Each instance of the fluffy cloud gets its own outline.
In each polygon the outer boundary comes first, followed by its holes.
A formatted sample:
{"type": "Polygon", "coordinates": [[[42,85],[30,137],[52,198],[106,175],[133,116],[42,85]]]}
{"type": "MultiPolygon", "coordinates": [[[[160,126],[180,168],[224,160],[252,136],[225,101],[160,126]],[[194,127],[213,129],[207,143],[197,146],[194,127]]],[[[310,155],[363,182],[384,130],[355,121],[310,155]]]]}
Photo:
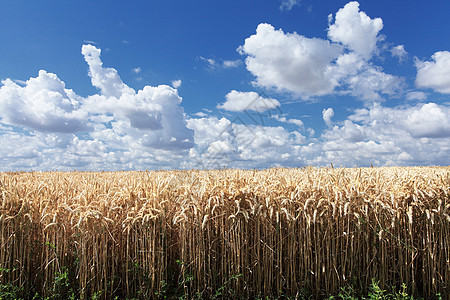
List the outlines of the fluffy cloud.
{"type": "Polygon", "coordinates": [[[112,68],[103,68],[103,64],[100,58],[101,50],[92,45],[82,45],[82,53],[89,67],[89,75],[91,78],[92,85],[100,89],[102,95],[108,97],[112,97],[119,98],[123,94],[133,94],[136,92],[123,83],[118,74],[116,70],[112,68]]]}
{"type": "MultiPolygon", "coordinates": [[[[364,57],[369,58],[377,51],[376,43],[380,40],[379,33],[383,27],[383,21],[379,18],[371,19],[366,13],[359,10],[359,2],[349,2],[335,14],[335,23],[330,25],[328,29],[328,36],[332,41],[344,44],[347,48],[364,57]]],[[[329,15],[329,22],[333,18],[329,15]]]]}
{"type": "Polygon", "coordinates": [[[223,167],[254,168],[277,166],[282,164],[286,166],[294,166],[305,163],[298,154],[300,149],[300,144],[304,143],[305,137],[298,131],[289,131],[280,126],[264,126],[256,124],[240,124],[234,123],[225,118],[208,117],[210,118],[188,119],[188,127],[194,130],[196,147],[190,150],[189,158],[181,165],[186,168],[206,168],[206,169],[223,167]]]}
{"type": "Polygon", "coordinates": [[[430,88],[440,93],[450,94],[450,51],[441,51],[433,54],[432,57],[432,61],[423,61],[417,60],[416,62],[417,74],[415,83],[417,87],[422,88],[430,88]]]}
{"type": "Polygon", "coordinates": [[[407,132],[412,136],[416,138],[446,138],[450,137],[450,109],[446,107],[442,107],[434,103],[427,103],[420,107],[415,107],[408,110],[401,122],[407,132]]]}
{"type": "Polygon", "coordinates": [[[383,38],[378,34],[383,27],[382,20],[378,18],[372,19],[363,12],[359,11],[359,4],[351,1],[337,12],[334,24],[332,15],[329,16],[328,40],[317,38],[309,38],[295,33],[284,33],[281,29],[277,30],[270,24],[260,24],[257,28],[255,34],[246,39],[244,44],[237,49],[245,57],[246,68],[255,76],[255,84],[261,87],[274,88],[279,91],[286,91],[305,99],[315,96],[320,96],[339,93],[350,94],[369,103],[383,100],[382,94],[391,95],[401,92],[405,80],[396,76],[384,73],[381,67],[374,65],[371,61],[372,57],[380,51],[377,45],[383,38]]]}
{"type": "Polygon", "coordinates": [[[365,65],[360,72],[355,75],[346,77],[346,83],[351,92],[351,94],[363,100],[371,102],[374,101],[382,101],[383,99],[380,94],[390,95],[392,96],[397,94],[401,91],[404,84],[404,79],[382,72],[381,68],[369,65],[365,65]]]}
{"type": "Polygon", "coordinates": [[[289,33],[285,34],[282,30],[276,30],[271,24],[259,24],[256,30],[256,34],[246,39],[244,45],[238,48],[240,53],[247,56],[245,60],[247,68],[256,78],[255,83],[259,86],[273,88],[290,91],[304,97],[319,95],[323,95],[331,93],[337,85],[333,80],[327,69],[331,62],[337,58],[342,52],[342,48],[338,45],[331,44],[329,41],[313,38],[309,38],[293,33],[289,33]]]}
{"type": "Polygon", "coordinates": [[[281,105],[276,99],[269,98],[265,98],[259,95],[255,92],[241,92],[233,90],[225,96],[226,102],[222,103],[217,106],[220,110],[221,109],[238,112],[242,111],[251,110],[258,112],[262,112],[273,109],[281,105]]]}
{"type": "Polygon", "coordinates": [[[80,98],[71,90],[65,88],[65,84],[54,74],[41,70],[37,78],[31,78],[22,86],[15,83],[9,79],[3,80],[0,89],[0,117],[3,124],[15,125],[29,129],[46,132],[58,132],[67,133],[88,130],[85,120],[87,113],[80,108],[80,98]]]}
{"type": "Polygon", "coordinates": [[[450,152],[450,107],[432,103],[413,106],[389,108],[377,104],[367,109],[358,109],[344,121],[323,132],[320,139],[303,150],[310,157],[309,161],[319,165],[328,162],[340,163],[345,166],[366,166],[372,163],[376,165],[447,165],[450,152]],[[310,156],[314,152],[316,156],[310,156]]]}
{"type": "Polygon", "coordinates": [[[84,100],[83,109],[91,114],[100,115],[113,115],[111,123],[116,134],[131,136],[140,144],[147,147],[158,149],[187,149],[193,147],[193,132],[186,128],[184,110],[180,105],[182,101],[176,89],[166,85],[161,85],[156,87],[146,86],[137,92],[122,82],[115,69],[102,67],[102,62],[100,58],[100,50],[90,45],[84,45],[81,50],[89,66],[89,72],[93,85],[101,89],[101,95],[91,96],[84,100]]]}
{"type": "Polygon", "coordinates": [[[354,114],[348,118],[352,121],[359,122],[366,126],[373,128],[377,128],[376,132],[403,132],[403,136],[409,136],[413,138],[446,138],[450,137],[450,107],[443,105],[439,105],[435,103],[429,103],[425,104],[418,104],[413,106],[388,108],[377,104],[369,109],[358,109],[354,114]]]}
{"type": "Polygon", "coordinates": [[[0,89],[0,136],[12,148],[4,147],[1,154],[4,159],[4,171],[9,168],[66,169],[81,168],[96,169],[156,168],[166,168],[174,166],[193,145],[194,135],[193,131],[187,128],[183,109],[181,105],[182,99],[175,88],[165,85],[155,86],[145,86],[142,90],[136,91],[123,83],[116,70],[112,68],[104,68],[100,56],[101,50],[91,45],[84,45],[81,50],[89,67],[89,74],[93,85],[99,89],[101,93],[82,98],[71,90],[66,88],[64,83],[54,74],[41,70],[36,78],[30,78],[27,82],[16,83],[9,79],[3,80],[0,89]]]}
{"type": "MultiPolygon", "coordinates": [[[[277,126],[266,126],[255,124],[237,124],[225,118],[208,117],[188,120],[188,127],[194,130],[196,146],[190,150],[189,157],[181,166],[188,168],[244,167],[249,168],[256,167],[313,165],[320,166],[332,164],[342,166],[368,166],[372,164],[377,166],[394,165],[447,165],[450,152],[450,107],[433,103],[391,108],[376,104],[369,108],[357,109],[348,117],[342,121],[331,121],[334,112],[330,109],[323,109],[323,117],[329,127],[317,138],[304,136],[301,132],[277,126]]],[[[310,129],[299,128],[308,132],[310,129]]],[[[281,123],[283,117],[278,117],[281,123]]]]}

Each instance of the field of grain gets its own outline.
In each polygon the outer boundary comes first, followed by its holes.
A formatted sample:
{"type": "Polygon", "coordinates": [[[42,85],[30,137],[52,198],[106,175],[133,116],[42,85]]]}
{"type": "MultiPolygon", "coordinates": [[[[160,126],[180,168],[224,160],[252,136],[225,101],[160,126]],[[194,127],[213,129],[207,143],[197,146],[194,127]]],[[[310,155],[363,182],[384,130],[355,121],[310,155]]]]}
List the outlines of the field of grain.
{"type": "Polygon", "coordinates": [[[340,287],[350,284],[365,290],[374,278],[382,288],[398,287],[405,282],[408,292],[425,296],[450,294],[450,167],[391,167],[387,168],[320,168],[248,170],[107,172],[44,172],[0,173],[1,214],[0,219],[0,283],[21,287],[23,291],[48,295],[56,292],[55,280],[65,273],[66,287],[79,297],[87,299],[94,295],[107,299],[116,297],[158,298],[169,294],[208,298],[232,297],[249,298],[260,296],[298,296],[305,292],[318,298],[338,292],[340,287]]]}

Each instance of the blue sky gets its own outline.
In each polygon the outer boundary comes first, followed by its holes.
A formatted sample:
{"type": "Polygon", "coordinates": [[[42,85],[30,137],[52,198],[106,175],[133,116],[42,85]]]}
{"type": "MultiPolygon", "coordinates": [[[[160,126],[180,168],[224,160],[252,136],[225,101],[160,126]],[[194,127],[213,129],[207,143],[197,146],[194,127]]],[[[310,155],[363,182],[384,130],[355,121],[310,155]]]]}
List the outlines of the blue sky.
{"type": "Polygon", "coordinates": [[[0,2],[0,139],[0,170],[77,170],[180,169],[229,167],[248,168],[319,166],[334,166],[450,165],[450,55],[449,22],[450,1],[314,1],[310,0],[216,1],[4,1],[0,2]]]}

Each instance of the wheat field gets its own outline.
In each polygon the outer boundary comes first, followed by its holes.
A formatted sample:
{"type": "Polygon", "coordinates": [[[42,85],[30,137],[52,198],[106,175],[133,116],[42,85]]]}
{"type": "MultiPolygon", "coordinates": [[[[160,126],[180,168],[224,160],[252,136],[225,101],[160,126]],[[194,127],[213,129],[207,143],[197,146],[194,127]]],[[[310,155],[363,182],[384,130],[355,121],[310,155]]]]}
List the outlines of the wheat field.
{"type": "Polygon", "coordinates": [[[409,292],[426,297],[438,293],[450,295],[450,167],[324,168],[308,167],[299,169],[276,168],[264,170],[243,170],[229,169],[206,171],[60,172],[0,172],[1,213],[0,218],[0,283],[21,286],[24,291],[48,295],[55,292],[55,277],[67,274],[67,279],[79,298],[87,299],[95,295],[105,299],[132,297],[145,299],[163,297],[169,292],[189,298],[200,296],[204,298],[298,297],[305,291],[317,299],[338,292],[340,287],[350,283],[365,290],[374,278],[382,288],[398,287],[404,282],[409,292]]]}

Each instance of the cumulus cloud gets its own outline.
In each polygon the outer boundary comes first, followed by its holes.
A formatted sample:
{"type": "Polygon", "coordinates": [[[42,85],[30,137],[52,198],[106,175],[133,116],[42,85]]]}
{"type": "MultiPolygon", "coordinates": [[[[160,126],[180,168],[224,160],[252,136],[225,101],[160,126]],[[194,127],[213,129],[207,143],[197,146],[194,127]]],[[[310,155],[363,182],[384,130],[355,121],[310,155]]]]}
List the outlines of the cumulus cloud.
{"type": "Polygon", "coordinates": [[[400,93],[404,84],[404,79],[383,72],[380,67],[375,67],[367,64],[357,75],[349,76],[346,79],[346,83],[350,90],[352,95],[359,97],[361,100],[372,101],[374,100],[379,101],[383,100],[381,94],[390,95],[394,95],[400,93]]]}
{"type": "Polygon", "coordinates": [[[225,96],[226,100],[224,103],[218,105],[217,108],[232,111],[238,112],[242,111],[251,110],[258,112],[262,112],[273,109],[281,105],[276,99],[269,98],[265,98],[259,95],[255,92],[241,92],[233,90],[225,96]]]}
{"type": "Polygon", "coordinates": [[[450,109],[446,107],[442,107],[434,103],[427,103],[420,107],[415,107],[408,110],[401,122],[408,133],[417,138],[446,138],[450,137],[450,109]]]}
{"type": "Polygon", "coordinates": [[[359,122],[366,126],[373,128],[378,128],[378,132],[401,132],[405,136],[409,136],[415,138],[445,138],[450,137],[450,107],[430,102],[425,104],[418,104],[414,106],[398,107],[391,108],[389,107],[384,107],[379,104],[374,105],[368,109],[357,109],[354,114],[349,117],[349,120],[359,122]]]}
{"type": "Polygon", "coordinates": [[[123,94],[134,94],[135,91],[122,82],[116,70],[112,68],[104,68],[102,62],[100,58],[101,50],[92,45],[82,45],[82,53],[89,67],[89,75],[91,78],[92,85],[98,88],[104,96],[108,97],[112,97],[119,98],[123,94]]]}
{"type": "Polygon", "coordinates": [[[277,30],[270,24],[260,24],[257,28],[256,33],[245,40],[244,44],[237,49],[245,57],[246,68],[255,76],[255,84],[261,87],[274,88],[279,91],[286,91],[304,99],[316,96],[320,96],[338,93],[350,94],[366,102],[383,100],[382,94],[391,95],[401,92],[405,80],[396,76],[385,73],[381,67],[375,65],[370,61],[374,55],[379,52],[378,43],[383,38],[379,33],[383,27],[383,21],[379,18],[372,19],[360,10],[358,2],[350,2],[337,12],[334,24],[332,15],[329,16],[328,40],[317,38],[309,38],[295,33],[284,33],[281,29],[277,30]]]}
{"type": "Polygon", "coordinates": [[[318,138],[310,134],[308,138],[296,130],[290,131],[283,127],[266,126],[255,124],[236,124],[225,118],[212,117],[188,120],[188,127],[194,130],[196,146],[190,150],[189,158],[182,165],[187,168],[240,167],[268,167],[278,165],[289,166],[310,165],[323,166],[332,163],[343,166],[398,165],[447,165],[450,152],[450,107],[433,103],[391,108],[376,104],[369,108],[357,109],[348,117],[342,121],[332,121],[332,109],[323,110],[323,116],[329,126],[318,138]]]}
{"type": "MultiPolygon", "coordinates": [[[[341,43],[347,47],[347,48],[364,57],[371,57],[377,49],[376,45],[380,38],[379,33],[383,27],[383,23],[381,18],[371,19],[366,13],[359,10],[359,3],[355,1],[347,4],[336,13],[334,24],[330,24],[328,30],[328,37],[335,42],[341,43]]],[[[331,21],[330,16],[328,21],[331,21]]]]}
{"type": "Polygon", "coordinates": [[[345,120],[335,125],[322,133],[320,141],[310,145],[303,150],[310,155],[315,150],[316,157],[311,156],[310,161],[320,165],[326,162],[337,162],[346,166],[366,166],[372,163],[379,166],[388,165],[447,165],[450,152],[450,107],[432,103],[413,106],[388,108],[377,104],[369,108],[357,110],[345,120]]]}
{"type": "Polygon", "coordinates": [[[417,75],[415,82],[416,86],[420,88],[430,88],[440,93],[450,94],[450,51],[440,51],[432,54],[432,61],[424,61],[416,60],[417,75]]]}
{"type": "Polygon", "coordinates": [[[282,30],[276,30],[271,24],[259,24],[255,32],[257,33],[246,39],[244,45],[238,48],[239,53],[247,56],[245,60],[247,68],[256,78],[255,83],[259,86],[289,91],[305,97],[323,95],[331,93],[337,85],[333,80],[327,69],[331,62],[337,58],[342,52],[342,48],[338,45],[332,44],[328,41],[315,38],[308,38],[296,33],[289,33],[285,34],[282,30]]]}
{"type": "Polygon", "coordinates": [[[173,166],[174,162],[185,157],[182,153],[193,147],[194,137],[193,131],[187,128],[184,110],[181,106],[182,99],[176,89],[167,85],[153,86],[145,86],[142,90],[136,91],[123,82],[115,69],[103,67],[103,63],[100,58],[101,50],[91,45],[83,45],[82,52],[89,67],[89,74],[93,85],[99,89],[101,93],[82,98],[71,90],[66,88],[65,83],[54,74],[41,70],[37,77],[21,83],[14,82],[10,79],[3,80],[0,90],[0,138],[9,140],[11,147],[20,147],[21,151],[3,148],[14,153],[8,155],[1,153],[5,163],[4,168],[27,168],[49,169],[94,168],[109,169],[146,168],[152,166],[156,168],[173,166]]]}
{"type": "Polygon", "coordinates": [[[334,122],[330,119],[334,116],[334,110],[331,108],[327,108],[322,111],[322,117],[324,121],[328,127],[332,127],[333,123],[334,122]]]}
{"type": "Polygon", "coordinates": [[[28,129],[47,132],[56,132],[67,133],[88,130],[88,126],[85,121],[88,113],[80,108],[80,97],[76,95],[73,91],[65,88],[65,83],[54,74],[41,70],[36,78],[31,78],[21,86],[9,79],[3,80],[0,89],[0,113],[1,123],[6,124],[20,126],[28,129]]]}
{"type": "MultiPolygon", "coordinates": [[[[332,121],[334,111],[330,108],[323,110],[323,118],[329,127],[317,138],[311,132],[308,138],[296,130],[290,131],[286,128],[253,124],[237,124],[225,118],[208,117],[188,120],[188,127],[194,130],[196,146],[190,150],[189,158],[182,165],[186,167],[210,168],[215,167],[268,167],[276,165],[290,166],[309,165],[323,166],[332,163],[343,166],[398,165],[447,165],[450,154],[450,107],[433,103],[410,106],[385,107],[378,103],[363,109],[357,109],[349,116],[341,121],[332,121]]],[[[271,116],[281,122],[289,120],[279,116],[271,116]]]]}
{"type": "Polygon", "coordinates": [[[180,106],[182,99],[178,94],[177,90],[167,85],[154,86],[146,86],[137,92],[123,83],[115,69],[102,67],[102,62],[100,58],[100,50],[90,45],[84,45],[82,49],[83,54],[90,67],[90,74],[93,85],[98,87],[101,91],[101,95],[95,95],[88,97],[84,100],[83,108],[92,114],[113,115],[114,119],[111,123],[116,134],[132,137],[141,145],[157,149],[187,149],[193,147],[193,132],[186,127],[184,115],[184,109],[180,106]]]}
{"type": "Polygon", "coordinates": [[[241,168],[264,167],[276,166],[282,163],[287,166],[294,166],[303,163],[298,155],[299,153],[299,145],[305,142],[305,138],[300,132],[296,131],[289,132],[283,127],[264,126],[256,124],[240,124],[234,123],[225,118],[207,117],[209,118],[191,119],[188,120],[188,127],[194,130],[196,147],[190,150],[189,157],[182,166],[186,168],[203,168],[208,169],[222,167],[236,167],[241,168]]]}

